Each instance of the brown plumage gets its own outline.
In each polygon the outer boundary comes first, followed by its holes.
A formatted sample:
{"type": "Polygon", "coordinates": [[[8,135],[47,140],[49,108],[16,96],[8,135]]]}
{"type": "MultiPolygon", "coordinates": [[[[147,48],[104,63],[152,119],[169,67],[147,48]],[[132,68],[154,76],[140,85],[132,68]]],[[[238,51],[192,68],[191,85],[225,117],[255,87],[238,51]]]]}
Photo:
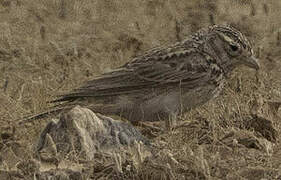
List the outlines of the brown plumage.
{"type": "Polygon", "coordinates": [[[53,113],[68,109],[76,105],[86,106],[96,112],[104,114],[112,114],[119,115],[131,121],[152,121],[176,117],[179,113],[202,104],[215,97],[221,92],[228,74],[235,68],[243,64],[251,68],[259,69],[258,61],[254,58],[252,47],[244,35],[233,27],[222,25],[215,25],[199,31],[183,41],[167,46],[158,47],[148,51],[142,55],[134,58],[130,62],[111,72],[103,74],[99,77],[87,82],[81,87],[56,99],[52,102],[60,103],[55,110],[47,111],[53,113]]]}

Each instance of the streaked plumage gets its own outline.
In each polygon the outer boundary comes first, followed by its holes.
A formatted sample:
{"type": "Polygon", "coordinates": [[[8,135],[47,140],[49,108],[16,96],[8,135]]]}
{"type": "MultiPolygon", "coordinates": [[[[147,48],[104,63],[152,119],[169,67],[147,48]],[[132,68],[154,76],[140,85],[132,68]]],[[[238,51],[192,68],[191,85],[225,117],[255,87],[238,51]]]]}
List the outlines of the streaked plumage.
{"type": "Polygon", "coordinates": [[[191,108],[198,106],[217,96],[222,91],[224,83],[229,73],[236,67],[243,64],[255,69],[259,68],[258,61],[254,58],[252,48],[249,42],[244,35],[233,27],[222,25],[216,25],[201,30],[184,40],[168,46],[157,47],[146,52],[142,55],[134,58],[130,62],[111,72],[103,74],[99,77],[87,82],[81,87],[60,97],[52,102],[63,102],[57,106],[59,111],[63,110],[78,104],[89,108],[96,112],[119,115],[131,121],[152,121],[174,117],[180,112],[184,112],[191,108]]]}

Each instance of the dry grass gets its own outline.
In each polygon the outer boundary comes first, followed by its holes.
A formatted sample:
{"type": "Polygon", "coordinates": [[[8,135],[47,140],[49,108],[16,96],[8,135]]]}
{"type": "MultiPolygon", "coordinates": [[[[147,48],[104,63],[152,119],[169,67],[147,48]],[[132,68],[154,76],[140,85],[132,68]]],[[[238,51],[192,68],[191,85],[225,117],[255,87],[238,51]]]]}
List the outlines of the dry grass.
{"type": "Polygon", "coordinates": [[[150,1],[124,0],[115,1],[103,0],[37,0],[1,0],[0,5],[0,128],[1,135],[0,148],[0,168],[7,170],[13,170],[18,162],[32,158],[32,149],[40,132],[46,123],[48,119],[26,124],[21,127],[11,128],[18,118],[25,114],[39,112],[48,107],[47,101],[55,95],[79,86],[82,82],[122,64],[144,50],[163,43],[179,40],[200,28],[215,23],[227,23],[233,25],[245,33],[253,43],[258,56],[261,60],[262,68],[258,73],[242,68],[235,71],[226,90],[222,96],[197,109],[193,110],[182,118],[187,124],[175,130],[164,133],[153,139],[157,144],[164,144],[165,152],[157,158],[138,166],[136,173],[130,173],[122,178],[128,178],[132,176],[136,179],[190,179],[194,178],[203,179],[218,179],[222,178],[233,179],[243,178],[250,179],[259,179],[264,178],[273,179],[281,176],[280,146],[278,132],[280,132],[280,113],[277,102],[281,102],[281,25],[280,18],[281,2],[274,0],[233,1],[229,0],[210,1],[204,0],[193,1],[177,0],[154,0],[150,1]],[[271,128],[271,122],[277,132],[262,133],[267,129],[266,122],[271,128]],[[275,136],[276,142],[271,144],[262,137],[272,140],[269,136],[275,136]],[[256,115],[265,118],[265,121],[257,119],[256,115]]]}

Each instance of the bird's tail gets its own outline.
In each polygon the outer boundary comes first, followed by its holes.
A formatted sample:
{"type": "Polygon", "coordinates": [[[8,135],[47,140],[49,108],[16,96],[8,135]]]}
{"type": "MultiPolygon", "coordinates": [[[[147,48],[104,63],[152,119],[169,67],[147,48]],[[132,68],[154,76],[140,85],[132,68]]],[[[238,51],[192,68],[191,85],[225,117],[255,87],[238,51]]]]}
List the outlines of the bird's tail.
{"type": "Polygon", "coordinates": [[[24,124],[25,123],[30,122],[34,120],[40,119],[51,116],[55,116],[64,111],[71,109],[74,106],[69,107],[61,106],[53,106],[55,107],[51,107],[50,109],[36,114],[28,115],[18,120],[17,119],[17,124],[20,125],[24,124]]]}
{"type": "Polygon", "coordinates": [[[114,114],[118,114],[118,112],[121,112],[119,107],[115,105],[109,104],[111,105],[100,105],[102,104],[95,105],[97,104],[91,105],[86,105],[81,103],[75,102],[73,103],[67,103],[59,104],[49,108],[48,110],[41,112],[37,114],[28,115],[24,117],[19,119],[16,121],[18,125],[24,124],[25,123],[30,122],[34,120],[41,119],[47,117],[53,117],[63,112],[69,111],[70,110],[76,106],[78,105],[84,107],[86,107],[92,110],[93,112],[98,113],[111,115],[114,114]]]}

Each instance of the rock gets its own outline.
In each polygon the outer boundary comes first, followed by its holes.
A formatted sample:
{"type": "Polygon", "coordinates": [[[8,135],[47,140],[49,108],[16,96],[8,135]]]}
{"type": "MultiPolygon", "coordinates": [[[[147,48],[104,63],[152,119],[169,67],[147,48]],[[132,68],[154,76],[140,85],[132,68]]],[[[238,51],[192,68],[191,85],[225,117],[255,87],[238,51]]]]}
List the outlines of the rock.
{"type": "Polygon", "coordinates": [[[272,122],[272,121],[262,117],[257,116],[253,116],[247,120],[246,121],[246,128],[248,129],[252,129],[261,136],[271,142],[276,143],[278,135],[278,133],[272,122]]]}
{"type": "Polygon", "coordinates": [[[266,152],[267,155],[272,155],[273,151],[273,143],[262,137],[256,137],[254,132],[252,132],[245,130],[233,130],[227,134],[221,139],[220,138],[220,142],[228,146],[229,147],[233,148],[237,147],[242,148],[246,148],[259,150],[265,152],[266,152]]]}
{"type": "Polygon", "coordinates": [[[143,137],[139,131],[130,124],[120,121],[95,113],[88,109],[77,106],[68,112],[62,115],[59,121],[57,120],[52,120],[45,128],[41,134],[39,140],[36,151],[37,154],[41,160],[54,162],[58,159],[62,158],[71,154],[75,154],[86,160],[93,160],[96,152],[108,153],[118,151],[122,147],[130,146],[136,142],[139,142],[149,146],[149,141],[144,137],[143,137]]]}

